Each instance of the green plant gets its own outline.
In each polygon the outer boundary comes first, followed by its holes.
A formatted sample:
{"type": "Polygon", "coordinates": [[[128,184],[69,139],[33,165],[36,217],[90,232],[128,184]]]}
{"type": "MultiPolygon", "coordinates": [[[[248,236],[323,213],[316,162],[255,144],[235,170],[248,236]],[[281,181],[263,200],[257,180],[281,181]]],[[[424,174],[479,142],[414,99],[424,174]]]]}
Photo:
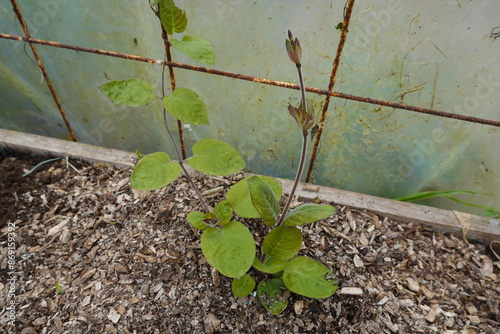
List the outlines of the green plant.
{"type": "Polygon", "coordinates": [[[428,199],[436,197],[444,197],[463,205],[484,209],[483,216],[488,217],[500,217],[500,210],[496,209],[492,207],[488,207],[467,202],[458,199],[451,195],[463,194],[467,194],[471,195],[476,194],[481,194],[481,193],[465,190],[452,190],[450,191],[427,191],[415,193],[395,198],[395,200],[404,201],[414,201],[428,199]]]}
{"type": "MultiPolygon", "coordinates": [[[[281,183],[271,177],[254,176],[243,179],[231,187],[225,199],[215,205],[212,210],[195,185],[186,169],[185,164],[205,174],[224,176],[243,169],[246,165],[239,153],[228,144],[214,139],[203,139],[192,146],[193,157],[183,160],[166,118],[166,113],[182,121],[194,124],[208,124],[208,118],[204,104],[197,94],[187,89],[176,89],[171,96],[163,97],[163,114],[166,131],[174,146],[179,162],[171,161],[169,155],[163,152],[156,152],[141,158],[131,174],[131,187],[142,190],[152,190],[164,187],[178,178],[182,170],[200,200],[202,210],[189,213],[187,219],[192,226],[203,231],[201,237],[201,249],[208,262],[223,275],[233,278],[231,286],[233,294],[238,297],[245,297],[255,289],[256,282],[249,272],[252,267],[260,272],[274,275],[273,279],[261,281],[257,288],[257,295],[263,306],[276,316],[288,305],[286,290],[312,298],[325,298],[331,296],[337,288],[332,272],[323,264],[311,258],[298,255],[302,242],[301,230],[297,227],[329,217],[335,213],[335,207],[318,204],[305,204],[290,210],[290,206],[301,176],[306,157],[308,135],[315,122],[314,113],[306,98],[301,68],[302,51],[299,42],[290,32],[285,44],[288,55],[297,68],[300,83],[301,101],[299,107],[287,106],[302,132],[302,146],[299,165],[292,190],[282,209],[279,204],[282,193],[281,183]],[[253,235],[245,225],[233,219],[234,212],[243,218],[261,219],[271,229],[262,242],[259,257],[253,235]]],[[[155,99],[151,85],[139,79],[131,79],[126,81],[112,82],[101,86],[101,91],[115,102],[127,105],[148,104],[155,99]]],[[[187,26],[185,12],[176,7],[172,0],[158,0],[152,5],[158,5],[158,15],[168,33],[179,32],[187,26]]]]}
{"type": "Polygon", "coordinates": [[[64,291],[62,287],[59,282],[57,282],[55,283],[56,295],[60,295],[64,293],[64,291]]]}

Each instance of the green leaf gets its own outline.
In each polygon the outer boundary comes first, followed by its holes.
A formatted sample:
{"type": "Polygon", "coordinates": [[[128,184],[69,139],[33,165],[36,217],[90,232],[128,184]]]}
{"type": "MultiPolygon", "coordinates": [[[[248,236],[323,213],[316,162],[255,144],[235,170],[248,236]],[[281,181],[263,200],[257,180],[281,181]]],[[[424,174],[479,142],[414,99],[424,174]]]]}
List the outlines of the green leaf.
{"type": "Polygon", "coordinates": [[[302,238],[300,230],[295,227],[289,227],[281,225],[273,229],[265,238],[262,245],[262,251],[268,256],[276,259],[287,260],[295,256],[300,250],[302,243],[302,238]]]}
{"type": "Polygon", "coordinates": [[[135,167],[131,176],[131,187],[140,190],[153,190],[161,188],[172,182],[179,177],[181,169],[179,163],[171,162],[168,154],[161,152],[157,152],[148,155],[142,158],[135,167]]]}
{"type": "Polygon", "coordinates": [[[283,274],[283,280],[286,287],[292,292],[311,298],[326,298],[331,296],[337,289],[337,285],[335,280],[329,280],[325,277],[332,274],[325,265],[317,261],[307,257],[296,257],[290,261],[283,274]]]}
{"type": "Polygon", "coordinates": [[[250,267],[252,266],[256,250],[255,243],[252,234],[243,224],[232,220],[231,222],[219,229],[214,227],[209,228],[204,231],[201,237],[201,249],[208,262],[223,275],[234,278],[240,277],[247,272],[250,267]]]}
{"type": "Polygon", "coordinates": [[[206,212],[204,215],[204,221],[207,222],[214,220],[217,220],[217,218],[214,214],[210,212],[206,212]]]}
{"type": "Polygon", "coordinates": [[[396,198],[394,198],[394,200],[405,201],[411,201],[427,199],[435,197],[446,197],[450,195],[461,194],[479,194],[479,193],[471,191],[461,190],[452,190],[450,191],[428,191],[420,192],[396,198]]]}
{"type": "Polygon", "coordinates": [[[152,91],[152,87],[149,83],[139,79],[132,78],[124,81],[113,81],[105,84],[99,87],[100,91],[106,95],[110,99],[114,102],[122,105],[131,106],[139,106],[148,104],[154,100],[155,96],[152,91]]]}
{"type": "Polygon", "coordinates": [[[139,150],[136,150],[135,152],[137,157],[138,157],[139,160],[142,159],[143,156],[142,155],[139,150]]]}
{"type": "Polygon", "coordinates": [[[175,5],[173,0],[161,0],[159,5],[160,15],[160,19],[163,26],[169,35],[171,35],[175,32],[179,33],[183,32],[186,28],[188,22],[185,11],[180,9],[175,5]]]}
{"type": "Polygon", "coordinates": [[[205,229],[210,227],[210,225],[204,222],[205,216],[206,215],[202,212],[197,211],[193,211],[188,214],[187,219],[190,224],[194,227],[198,229],[205,229]]]}
{"type": "Polygon", "coordinates": [[[284,269],[288,264],[288,262],[281,260],[272,258],[268,258],[265,262],[266,263],[262,263],[258,257],[255,257],[253,264],[253,267],[258,270],[265,273],[273,274],[278,272],[284,269]]]}
{"type": "Polygon", "coordinates": [[[205,139],[195,143],[192,149],[194,155],[187,160],[187,164],[198,171],[211,175],[224,176],[234,173],[246,167],[246,165],[243,159],[237,151],[228,144],[218,140],[212,139],[205,139]]]}
{"type": "Polygon", "coordinates": [[[471,203],[460,200],[452,196],[443,196],[445,197],[460,204],[462,204],[468,206],[475,207],[487,210],[487,211],[496,210],[496,209],[489,207],[484,206],[471,203]]]}
{"type": "Polygon", "coordinates": [[[283,225],[288,226],[300,226],[306,224],[315,222],[333,215],[336,211],[333,206],[316,204],[304,204],[288,212],[283,221],[283,225]]]}
{"type": "Polygon", "coordinates": [[[261,303],[268,311],[274,315],[278,315],[286,308],[289,300],[285,299],[283,288],[285,287],[283,282],[280,278],[275,278],[268,282],[264,281],[259,282],[257,289],[257,294],[258,298],[261,303]]]}
{"type": "Polygon", "coordinates": [[[488,208],[490,207],[484,209],[486,210],[483,212],[483,216],[488,217],[500,217],[500,210],[493,208],[488,208]]]}
{"type": "Polygon", "coordinates": [[[173,91],[172,96],[165,96],[163,99],[163,104],[168,112],[174,117],[184,122],[197,125],[204,124],[209,124],[209,122],[205,102],[199,97],[197,93],[187,88],[178,88],[173,91]]]}
{"type": "Polygon", "coordinates": [[[412,201],[428,199],[435,197],[444,197],[463,205],[484,209],[483,216],[489,217],[494,216],[500,215],[500,210],[490,207],[475,204],[463,201],[455,197],[450,196],[456,194],[471,194],[492,195],[488,194],[470,191],[464,190],[452,190],[450,191],[428,191],[416,193],[396,198],[393,200],[406,201],[412,201]]]}
{"type": "Polygon", "coordinates": [[[256,282],[250,275],[246,274],[245,274],[239,278],[237,278],[233,279],[231,287],[234,296],[237,297],[245,297],[251,293],[255,287],[256,283],[256,282]]]}
{"type": "MultiPolygon", "coordinates": [[[[248,186],[248,179],[251,177],[248,177],[242,180],[241,180],[231,187],[226,196],[236,214],[243,218],[260,218],[260,215],[254,207],[251,200],[249,187],[248,186]]],[[[277,180],[271,177],[263,176],[259,178],[270,186],[274,194],[277,198],[281,198],[282,192],[282,184],[277,180]]]]}
{"type": "Polygon", "coordinates": [[[204,39],[198,36],[189,35],[185,35],[181,41],[175,39],[171,39],[171,44],[177,49],[189,57],[195,60],[203,63],[209,65],[214,65],[216,57],[214,50],[210,43],[204,39]]]}
{"type": "Polygon", "coordinates": [[[59,282],[56,282],[55,284],[56,294],[59,295],[63,293],[64,292],[62,287],[59,282]]]}
{"type": "Polygon", "coordinates": [[[279,200],[275,195],[271,187],[258,176],[253,176],[247,180],[250,193],[250,197],[253,205],[256,210],[262,218],[264,223],[269,226],[275,225],[278,214],[280,209],[279,204],[279,200]]]}
{"type": "Polygon", "coordinates": [[[215,206],[214,211],[215,216],[221,221],[217,224],[220,226],[227,225],[225,224],[229,223],[233,215],[233,210],[228,200],[227,199],[220,202],[215,206]]]}

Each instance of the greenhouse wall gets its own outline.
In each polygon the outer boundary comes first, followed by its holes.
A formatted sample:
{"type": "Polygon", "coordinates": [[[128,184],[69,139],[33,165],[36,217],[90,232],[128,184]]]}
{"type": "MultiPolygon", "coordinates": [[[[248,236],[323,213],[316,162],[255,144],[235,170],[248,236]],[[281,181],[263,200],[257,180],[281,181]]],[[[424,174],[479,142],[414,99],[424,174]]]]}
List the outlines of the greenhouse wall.
{"type": "MultiPolygon", "coordinates": [[[[381,1],[355,1],[334,89],[338,92],[485,119],[500,121],[498,98],[500,92],[500,1],[381,1]]],[[[499,209],[500,204],[500,131],[497,127],[340,98],[331,98],[310,182],[343,189],[391,198],[422,191],[470,190],[481,194],[458,197],[462,200],[499,209]]],[[[175,4],[186,11],[189,22],[186,31],[173,37],[179,39],[186,34],[201,36],[212,44],[216,54],[215,66],[200,64],[172,48],[173,61],[287,83],[298,84],[295,66],[289,61],[285,48],[288,28],[299,39],[303,50],[303,69],[306,86],[327,90],[340,37],[345,1],[268,1],[218,0],[205,3],[179,0],[175,4]]],[[[162,66],[148,63],[43,45],[35,45],[59,100],[78,141],[106,147],[148,153],[159,151],[174,152],[164,130],[161,100],[139,107],[125,107],[112,103],[98,88],[109,81],[137,78],[153,83],[156,95],[161,96],[162,66]]],[[[300,152],[301,135],[287,109],[288,103],[297,104],[301,94],[295,90],[174,67],[176,86],[193,89],[206,102],[211,125],[183,125],[188,150],[198,139],[215,138],[229,143],[243,155],[250,172],[286,178],[294,178],[300,152]]],[[[17,4],[33,38],[163,60],[165,52],[160,23],[147,1],[89,0],[18,0],[17,4]]],[[[0,127],[71,140],[71,137],[28,43],[2,38],[0,42],[0,127]]],[[[25,36],[9,1],[0,2],[0,34],[25,36]]],[[[446,208],[481,214],[483,209],[465,206],[446,199],[434,199],[423,203],[446,208]]],[[[308,98],[320,114],[325,95],[308,93],[308,98]]],[[[313,148],[313,137],[308,148],[313,148]]]]}

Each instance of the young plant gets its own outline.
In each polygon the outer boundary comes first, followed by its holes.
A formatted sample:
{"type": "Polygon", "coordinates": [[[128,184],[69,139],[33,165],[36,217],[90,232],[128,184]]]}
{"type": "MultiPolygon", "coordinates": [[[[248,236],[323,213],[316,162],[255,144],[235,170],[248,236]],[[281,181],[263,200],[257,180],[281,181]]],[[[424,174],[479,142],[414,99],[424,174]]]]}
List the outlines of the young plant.
{"type": "MultiPolygon", "coordinates": [[[[203,231],[201,237],[201,249],[209,264],[222,274],[233,279],[231,286],[234,296],[245,297],[255,289],[256,281],[250,274],[251,267],[261,272],[275,276],[268,281],[261,281],[257,287],[257,295],[263,306],[273,314],[279,314],[288,304],[287,299],[291,292],[313,298],[325,298],[330,296],[338,289],[332,273],[323,263],[298,254],[302,245],[301,230],[297,227],[329,217],[335,213],[335,208],[327,205],[305,204],[290,210],[290,205],[301,176],[306,157],[308,133],[314,124],[314,114],[306,99],[301,67],[301,46],[290,32],[285,44],[288,55],[297,68],[300,84],[301,102],[298,107],[288,106],[289,111],[301,130],[302,138],[301,158],[292,190],[282,210],[279,204],[282,193],[281,183],[271,177],[254,176],[243,179],[231,187],[225,199],[218,203],[211,209],[195,185],[186,169],[185,164],[205,174],[224,176],[243,169],[246,165],[239,153],[228,144],[214,139],[203,139],[192,146],[193,157],[183,160],[166,118],[167,111],[175,118],[194,124],[209,124],[205,105],[196,93],[187,89],[176,89],[171,97],[163,97],[163,112],[166,131],[172,142],[178,158],[178,162],[171,161],[169,154],[158,152],[142,157],[131,174],[131,187],[142,190],[152,190],[164,187],[179,177],[181,170],[196,193],[203,209],[189,213],[187,219],[192,226],[203,231]],[[259,257],[253,235],[245,225],[233,219],[234,212],[243,218],[258,218],[271,229],[261,244],[259,257]]],[[[149,103],[155,99],[151,85],[139,79],[131,79],[126,81],[112,82],[101,86],[101,91],[115,102],[127,105],[141,105],[149,103]]],[[[185,29],[187,22],[185,12],[176,7],[172,0],[158,0],[151,5],[157,5],[161,22],[170,34],[185,29]],[[166,26],[180,25],[179,29],[168,30],[166,26]]],[[[196,49],[198,44],[191,44],[192,54],[204,53],[196,49]]]]}
{"type": "Polygon", "coordinates": [[[56,282],[55,285],[56,295],[60,295],[64,293],[64,291],[62,287],[59,282],[56,282]]]}

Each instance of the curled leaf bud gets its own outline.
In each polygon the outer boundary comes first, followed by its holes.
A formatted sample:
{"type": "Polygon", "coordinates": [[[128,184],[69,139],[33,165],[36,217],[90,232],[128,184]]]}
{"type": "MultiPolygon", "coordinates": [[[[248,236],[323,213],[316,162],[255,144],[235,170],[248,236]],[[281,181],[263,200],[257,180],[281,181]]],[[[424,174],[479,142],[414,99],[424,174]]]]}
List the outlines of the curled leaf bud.
{"type": "Polygon", "coordinates": [[[309,129],[310,129],[314,126],[315,120],[313,114],[314,113],[309,113],[305,111],[301,104],[301,106],[297,108],[296,108],[289,104],[288,107],[289,112],[291,116],[295,119],[298,125],[302,130],[304,135],[306,135],[309,129]]]}
{"type": "Polygon", "coordinates": [[[286,41],[286,49],[290,60],[298,66],[302,66],[301,65],[302,50],[299,42],[297,38],[294,39],[292,34],[290,30],[288,30],[288,38],[286,41]]]}

